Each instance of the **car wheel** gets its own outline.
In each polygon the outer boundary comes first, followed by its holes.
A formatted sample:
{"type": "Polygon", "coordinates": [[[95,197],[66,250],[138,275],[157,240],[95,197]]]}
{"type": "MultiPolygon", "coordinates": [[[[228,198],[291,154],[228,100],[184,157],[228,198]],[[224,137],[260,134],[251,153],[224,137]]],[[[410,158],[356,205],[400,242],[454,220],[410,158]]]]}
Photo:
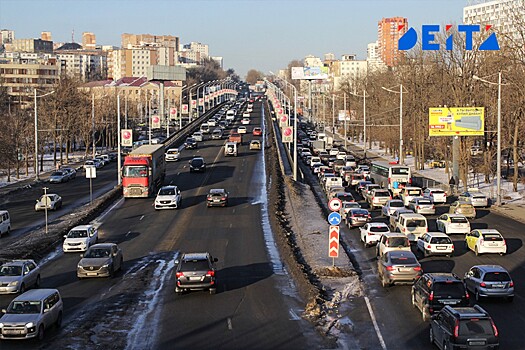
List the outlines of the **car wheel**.
{"type": "Polygon", "coordinates": [[[216,294],[216,288],[211,288],[210,287],[209,292],[211,295],[216,294]]]}
{"type": "Polygon", "coordinates": [[[422,318],[424,322],[428,321],[430,318],[430,314],[425,306],[424,308],[423,306],[422,311],[422,318]]]}
{"type": "Polygon", "coordinates": [[[478,247],[475,247],[475,255],[477,256],[481,255],[480,254],[478,250],[478,247]]]}
{"type": "Polygon", "coordinates": [[[183,290],[177,287],[175,289],[175,293],[179,295],[181,295],[183,292],[183,290]]]}
{"type": "Polygon", "coordinates": [[[383,287],[385,288],[390,286],[390,282],[385,278],[387,277],[382,276],[381,281],[383,287]]]}
{"type": "Polygon", "coordinates": [[[39,288],[40,286],[40,282],[41,278],[40,275],[38,275],[35,283],[35,288],[39,288]]]}
{"type": "Polygon", "coordinates": [[[434,344],[434,340],[435,341],[433,332],[432,327],[430,327],[429,336],[430,344],[434,344]]]}
{"type": "Polygon", "coordinates": [[[62,323],[62,319],[63,317],[62,312],[59,312],[57,319],[55,324],[57,329],[59,329],[61,327],[62,323]]]}
{"type": "Polygon", "coordinates": [[[37,337],[39,341],[43,341],[44,339],[45,334],[44,331],[44,327],[45,326],[41,325],[38,330],[38,332],[37,337]]]}

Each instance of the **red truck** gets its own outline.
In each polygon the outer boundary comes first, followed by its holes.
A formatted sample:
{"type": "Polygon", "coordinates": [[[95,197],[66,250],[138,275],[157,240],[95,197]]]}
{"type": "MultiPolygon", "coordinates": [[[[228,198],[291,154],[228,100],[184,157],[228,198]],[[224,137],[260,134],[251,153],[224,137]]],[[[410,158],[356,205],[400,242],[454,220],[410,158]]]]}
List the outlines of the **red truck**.
{"type": "Polygon", "coordinates": [[[239,144],[240,146],[242,143],[242,135],[235,131],[232,131],[230,135],[229,136],[228,141],[230,142],[234,142],[239,144]]]}
{"type": "Polygon", "coordinates": [[[157,189],[161,186],[165,176],[166,167],[165,166],[165,151],[163,145],[142,145],[130,153],[125,157],[122,172],[122,178],[123,194],[125,198],[149,197],[155,195],[157,189]]]}

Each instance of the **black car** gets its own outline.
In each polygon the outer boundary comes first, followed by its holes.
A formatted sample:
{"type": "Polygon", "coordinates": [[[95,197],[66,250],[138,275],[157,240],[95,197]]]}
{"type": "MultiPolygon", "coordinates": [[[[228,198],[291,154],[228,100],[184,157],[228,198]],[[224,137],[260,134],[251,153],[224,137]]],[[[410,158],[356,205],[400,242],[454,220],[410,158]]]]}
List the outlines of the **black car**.
{"type": "Polygon", "coordinates": [[[186,253],[182,255],[181,259],[174,262],[177,264],[176,273],[176,285],[175,292],[178,294],[191,290],[209,290],[210,294],[216,294],[216,270],[213,264],[219,260],[216,258],[212,258],[211,254],[207,253],[186,253]]]}
{"type": "Polygon", "coordinates": [[[201,157],[195,157],[189,161],[190,172],[198,171],[199,172],[205,172],[206,170],[206,164],[203,158],[201,157]]]}
{"type": "Polygon", "coordinates": [[[207,196],[207,207],[216,206],[222,206],[224,207],[228,205],[228,193],[223,189],[210,189],[210,190],[207,196]]]}
{"type": "Polygon", "coordinates": [[[477,305],[473,307],[460,307],[454,308],[450,306],[446,306],[438,313],[432,317],[430,328],[430,342],[435,344],[441,349],[499,349],[499,336],[497,328],[490,316],[484,309],[477,305]]]}
{"type": "Polygon", "coordinates": [[[191,138],[187,138],[184,144],[185,148],[188,149],[196,149],[197,147],[197,141],[193,138],[189,137],[191,138]]]}
{"type": "Polygon", "coordinates": [[[456,307],[469,306],[470,302],[468,293],[464,286],[463,282],[457,275],[450,273],[426,273],[412,286],[412,304],[422,312],[422,317],[424,321],[429,320],[431,315],[439,311],[443,308],[448,305],[456,307]]]}

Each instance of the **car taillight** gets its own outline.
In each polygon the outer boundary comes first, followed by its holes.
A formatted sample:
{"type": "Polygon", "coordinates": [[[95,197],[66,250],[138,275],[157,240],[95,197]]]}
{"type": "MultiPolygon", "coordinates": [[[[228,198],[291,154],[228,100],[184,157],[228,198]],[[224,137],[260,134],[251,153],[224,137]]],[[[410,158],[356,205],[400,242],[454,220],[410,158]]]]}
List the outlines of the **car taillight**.
{"type": "Polygon", "coordinates": [[[498,337],[499,333],[497,328],[493,321],[492,320],[491,318],[490,322],[491,320],[492,329],[493,327],[495,337],[498,337]]]}
{"type": "Polygon", "coordinates": [[[428,299],[429,301],[433,301],[434,297],[434,292],[432,291],[429,296],[428,299]]]}
{"type": "Polygon", "coordinates": [[[221,197],[221,200],[226,200],[226,197],[221,197]]]}
{"type": "Polygon", "coordinates": [[[432,204],[432,209],[435,210],[435,206],[433,205],[432,204]]]}
{"type": "Polygon", "coordinates": [[[414,270],[415,271],[421,271],[421,267],[417,266],[419,267],[415,267],[413,268],[414,270]]]}
{"type": "Polygon", "coordinates": [[[388,181],[389,185],[391,182],[391,178],[389,176],[388,181]]]}
{"type": "Polygon", "coordinates": [[[410,184],[412,184],[412,180],[410,177],[408,180],[409,185],[410,184]]]}
{"type": "Polygon", "coordinates": [[[503,243],[503,245],[506,245],[506,240],[504,238],[503,243]]]}
{"type": "Polygon", "coordinates": [[[466,299],[469,299],[470,297],[470,296],[467,290],[466,289],[465,294],[466,299]]]}
{"type": "Polygon", "coordinates": [[[401,229],[402,232],[405,232],[405,228],[403,226],[401,229]]]}
{"type": "Polygon", "coordinates": [[[483,238],[480,238],[479,240],[479,244],[482,245],[483,245],[484,241],[483,238]]]}
{"type": "Polygon", "coordinates": [[[513,281],[510,281],[509,286],[510,287],[514,287],[514,285],[513,281]]]}
{"type": "Polygon", "coordinates": [[[431,249],[431,245],[429,243],[427,246],[427,249],[431,249]]]}
{"type": "Polygon", "coordinates": [[[455,324],[454,331],[454,336],[456,339],[459,335],[459,322],[457,319],[455,324]]]}
{"type": "Polygon", "coordinates": [[[183,272],[176,272],[176,277],[179,278],[184,276],[183,272]]]}
{"type": "Polygon", "coordinates": [[[481,282],[480,285],[482,287],[486,287],[486,283],[485,282],[481,282]]]}
{"type": "Polygon", "coordinates": [[[419,204],[417,207],[416,205],[416,210],[419,210],[420,208],[419,204]]]}
{"type": "Polygon", "coordinates": [[[371,214],[368,214],[368,219],[371,219],[371,214]]]}
{"type": "Polygon", "coordinates": [[[206,275],[206,276],[213,277],[215,273],[215,271],[211,270],[209,270],[206,275]]]}
{"type": "Polygon", "coordinates": [[[386,269],[388,271],[393,271],[394,269],[394,267],[392,266],[387,266],[386,269]]]}
{"type": "Polygon", "coordinates": [[[375,197],[370,198],[372,199],[373,202],[375,199],[375,197]]]}

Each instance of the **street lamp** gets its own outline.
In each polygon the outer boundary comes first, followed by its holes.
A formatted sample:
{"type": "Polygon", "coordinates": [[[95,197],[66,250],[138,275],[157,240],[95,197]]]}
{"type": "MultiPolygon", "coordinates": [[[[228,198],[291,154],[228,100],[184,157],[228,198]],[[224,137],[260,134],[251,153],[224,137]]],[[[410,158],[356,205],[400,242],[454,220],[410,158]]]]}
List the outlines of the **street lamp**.
{"type": "Polygon", "coordinates": [[[497,114],[497,175],[496,173],[497,179],[497,192],[496,205],[501,207],[501,86],[507,84],[502,84],[502,75],[501,70],[498,74],[498,81],[497,83],[486,80],[475,75],[473,77],[474,80],[478,80],[491,85],[498,85],[498,100],[497,105],[498,103],[497,114]]]}
{"type": "Polygon", "coordinates": [[[399,146],[399,164],[404,164],[403,143],[403,93],[407,91],[403,91],[403,86],[404,85],[400,84],[400,90],[398,91],[383,87],[381,88],[389,92],[401,94],[400,95],[400,121],[399,128],[400,126],[399,139],[400,137],[399,146]]]}
{"type": "Polygon", "coordinates": [[[38,181],[39,180],[38,157],[38,121],[37,102],[37,98],[45,97],[46,96],[55,93],[55,90],[52,91],[42,95],[37,96],[37,91],[35,87],[34,92],[34,115],[35,121],[34,119],[35,129],[35,144],[34,155],[35,161],[34,159],[35,173],[36,177],[34,178],[38,181]]]}
{"type": "Polygon", "coordinates": [[[183,85],[181,89],[179,99],[179,130],[182,129],[182,101],[183,91],[189,87],[187,85],[183,85]]]}
{"type": "Polygon", "coordinates": [[[197,102],[196,100],[197,111],[198,113],[198,88],[205,83],[196,83],[192,85],[192,86],[189,90],[189,99],[190,103],[189,110],[189,122],[191,122],[192,116],[192,107],[193,103],[192,90],[195,90],[193,89],[197,88],[197,102]]]}
{"type": "Polygon", "coordinates": [[[364,148],[363,146],[364,157],[366,160],[366,150],[367,152],[366,143],[367,140],[366,135],[366,90],[363,89],[363,95],[359,95],[355,93],[349,92],[352,95],[358,97],[362,97],[363,99],[363,132],[364,148]]]}

